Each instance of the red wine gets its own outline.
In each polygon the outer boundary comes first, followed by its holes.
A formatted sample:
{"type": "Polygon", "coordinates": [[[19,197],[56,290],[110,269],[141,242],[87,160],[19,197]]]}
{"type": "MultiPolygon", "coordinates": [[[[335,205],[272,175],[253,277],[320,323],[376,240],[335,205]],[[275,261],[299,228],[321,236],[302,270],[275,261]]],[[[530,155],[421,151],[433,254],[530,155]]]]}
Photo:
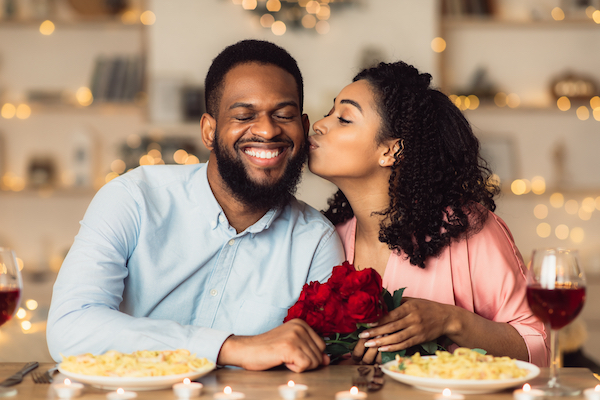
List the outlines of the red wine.
{"type": "Polygon", "coordinates": [[[6,322],[11,319],[13,315],[19,301],[20,297],[20,290],[18,289],[0,288],[0,325],[2,325],[6,322]]]}
{"type": "Polygon", "coordinates": [[[527,300],[534,314],[541,320],[546,323],[550,323],[551,329],[559,329],[570,323],[579,314],[583,307],[585,298],[585,287],[570,286],[566,287],[558,284],[554,289],[545,289],[537,285],[527,287],[527,300]]]}

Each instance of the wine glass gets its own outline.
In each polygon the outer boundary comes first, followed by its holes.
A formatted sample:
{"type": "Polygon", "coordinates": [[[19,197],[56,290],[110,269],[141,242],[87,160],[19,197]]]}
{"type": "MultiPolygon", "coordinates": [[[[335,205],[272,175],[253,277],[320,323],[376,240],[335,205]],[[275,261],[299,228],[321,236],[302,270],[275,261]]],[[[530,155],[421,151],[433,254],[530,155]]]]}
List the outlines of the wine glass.
{"type": "Polygon", "coordinates": [[[569,324],[582,310],[585,298],[585,277],[580,265],[577,250],[571,250],[559,248],[535,249],[527,273],[527,299],[533,313],[542,321],[551,326],[551,352],[550,379],[545,385],[536,388],[543,390],[547,395],[562,396],[577,395],[579,390],[561,385],[558,380],[558,368],[560,361],[560,356],[558,344],[558,330],[569,324]]]}
{"type": "Polygon", "coordinates": [[[22,287],[22,280],[14,252],[7,248],[0,247],[0,326],[2,325],[13,317],[19,303],[22,287]]]}

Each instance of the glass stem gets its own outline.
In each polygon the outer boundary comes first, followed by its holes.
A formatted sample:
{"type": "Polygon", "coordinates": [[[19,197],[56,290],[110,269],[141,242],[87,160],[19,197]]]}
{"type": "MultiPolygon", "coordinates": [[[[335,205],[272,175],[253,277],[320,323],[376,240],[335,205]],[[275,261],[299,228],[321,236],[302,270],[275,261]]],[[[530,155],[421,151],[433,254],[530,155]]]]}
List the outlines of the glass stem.
{"type": "Polygon", "coordinates": [[[558,370],[560,363],[560,353],[558,343],[559,334],[558,336],[558,330],[551,329],[551,347],[550,374],[550,378],[548,382],[548,387],[554,387],[558,386],[558,370]]]}

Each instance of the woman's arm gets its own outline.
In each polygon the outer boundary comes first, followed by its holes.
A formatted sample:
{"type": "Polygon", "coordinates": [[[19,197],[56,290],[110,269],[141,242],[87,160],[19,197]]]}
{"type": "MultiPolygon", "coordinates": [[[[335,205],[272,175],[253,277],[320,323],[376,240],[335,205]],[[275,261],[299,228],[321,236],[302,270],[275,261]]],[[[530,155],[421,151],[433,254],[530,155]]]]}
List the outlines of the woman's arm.
{"type": "Polygon", "coordinates": [[[393,352],[405,349],[418,344],[434,340],[441,336],[445,335],[459,346],[464,347],[485,349],[487,353],[496,356],[506,356],[527,361],[529,356],[525,342],[517,330],[507,323],[491,321],[465,309],[455,306],[422,299],[407,298],[400,307],[392,311],[380,320],[378,326],[364,331],[361,335],[362,339],[355,348],[353,354],[354,358],[362,358],[363,362],[374,362],[378,352],[372,350],[393,352]],[[369,349],[365,354],[365,348],[369,349]]]}

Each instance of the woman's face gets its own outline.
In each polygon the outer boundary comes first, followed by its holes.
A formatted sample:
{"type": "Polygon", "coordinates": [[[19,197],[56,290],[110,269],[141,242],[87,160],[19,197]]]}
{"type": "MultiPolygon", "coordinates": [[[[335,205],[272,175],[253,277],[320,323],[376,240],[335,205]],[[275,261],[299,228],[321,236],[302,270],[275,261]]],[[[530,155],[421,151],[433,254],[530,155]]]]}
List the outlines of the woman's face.
{"type": "Polygon", "coordinates": [[[378,146],[376,140],[381,121],[376,106],[375,98],[370,86],[365,80],[359,80],[345,87],[334,100],[334,105],[327,116],[313,124],[314,135],[309,137],[310,146],[309,165],[311,172],[328,180],[339,186],[339,180],[367,178],[381,169],[380,160],[383,153],[383,145],[378,146]]]}

